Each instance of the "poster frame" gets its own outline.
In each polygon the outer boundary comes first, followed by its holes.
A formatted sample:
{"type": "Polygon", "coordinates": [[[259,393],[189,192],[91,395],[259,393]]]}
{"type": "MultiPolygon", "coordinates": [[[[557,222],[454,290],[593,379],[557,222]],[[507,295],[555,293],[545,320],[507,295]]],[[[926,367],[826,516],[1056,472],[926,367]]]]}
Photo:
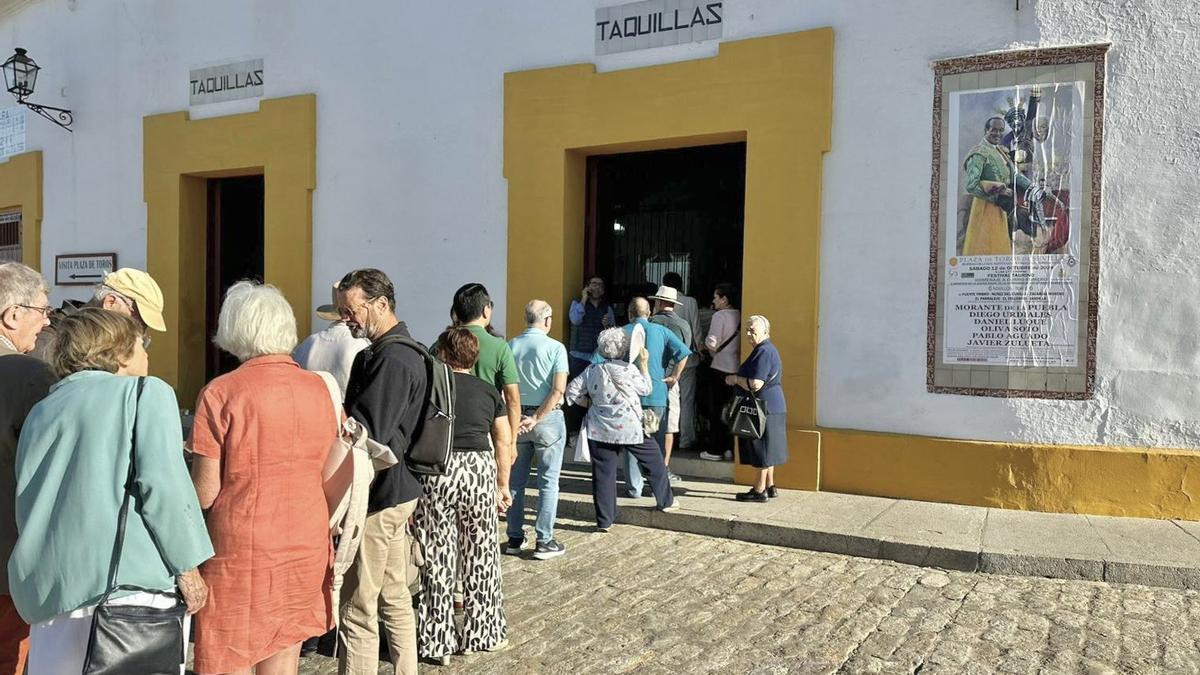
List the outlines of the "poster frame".
{"type": "MultiPolygon", "coordinates": [[[[1102,174],[1106,59],[1110,43],[996,52],[934,61],[930,64],[935,76],[932,106],[932,133],[929,279],[927,313],[927,390],[931,393],[1010,398],[1034,398],[1064,400],[1090,400],[1095,392],[1096,346],[1098,319],[1101,228],[1102,174]],[[939,355],[937,339],[942,308],[939,296],[939,275],[944,237],[942,218],[943,112],[947,104],[942,82],[946,76],[1025,68],[1077,65],[1094,67],[1094,78],[1090,99],[1085,90],[1084,109],[1091,108],[1092,125],[1091,162],[1083,167],[1085,172],[1083,183],[1090,187],[1090,202],[1082,206],[1090,210],[1089,235],[1085,254],[1089,262],[1087,278],[1086,337],[1080,346],[1084,352],[1083,390],[1061,390],[966,385],[958,386],[934,383],[939,355]]],[[[1029,370],[1020,366],[995,366],[1013,371],[1029,370]]],[[[1035,83],[1018,82],[1018,86],[1035,83]]]]}

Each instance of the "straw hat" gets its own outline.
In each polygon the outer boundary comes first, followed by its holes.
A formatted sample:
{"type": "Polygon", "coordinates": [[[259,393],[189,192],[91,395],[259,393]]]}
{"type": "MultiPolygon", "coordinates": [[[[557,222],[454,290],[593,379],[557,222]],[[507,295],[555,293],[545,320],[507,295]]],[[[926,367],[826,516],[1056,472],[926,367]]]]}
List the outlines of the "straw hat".
{"type": "Polygon", "coordinates": [[[651,295],[649,299],[662,301],[674,304],[679,304],[677,289],[663,285],[658,287],[657,292],[653,295],[651,295]]]}
{"type": "Polygon", "coordinates": [[[332,287],[332,295],[331,293],[332,304],[324,304],[317,307],[316,312],[317,316],[323,320],[330,321],[336,321],[340,320],[340,315],[337,308],[337,302],[338,284],[334,283],[332,287]]]}

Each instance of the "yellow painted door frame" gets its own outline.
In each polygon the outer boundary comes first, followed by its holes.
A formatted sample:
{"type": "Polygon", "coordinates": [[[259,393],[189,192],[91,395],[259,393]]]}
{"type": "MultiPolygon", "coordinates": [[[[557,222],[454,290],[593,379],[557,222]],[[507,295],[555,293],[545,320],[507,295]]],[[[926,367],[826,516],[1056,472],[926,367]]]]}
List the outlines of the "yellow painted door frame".
{"type": "Polygon", "coordinates": [[[257,112],[191,121],[184,111],[144,117],[144,196],[147,207],[147,270],[163,288],[167,335],[156,336],[151,348],[152,371],[176,387],[181,407],[191,408],[205,379],[205,347],[207,178],[260,174],[264,175],[264,279],[282,290],[295,311],[300,335],[308,334],[311,309],[312,192],[315,188],[316,144],[316,98],[313,94],[263,100],[257,112]]]}
{"type": "MultiPolygon", "coordinates": [[[[818,30],[723,43],[717,57],[600,74],[589,64],[510,73],[505,76],[504,174],[509,183],[507,325],[523,326],[522,308],[529,299],[540,296],[556,304],[561,317],[582,283],[586,156],[746,141],[745,231],[742,313],[766,315],[772,322],[773,338],[784,357],[790,462],[777,470],[777,483],[783,487],[818,488],[820,436],[815,430],[820,218],[822,155],[829,150],[832,107],[833,30],[818,30]]],[[[565,338],[565,322],[557,325],[558,337],[565,338]]],[[[738,478],[744,481],[748,474],[741,468],[738,478]]]]}
{"type": "Polygon", "coordinates": [[[43,159],[41,151],[32,151],[10,157],[7,161],[0,163],[0,211],[19,209],[21,213],[20,233],[22,248],[22,263],[36,270],[41,270],[41,227],[43,216],[43,159]]]}
{"type": "MultiPolygon", "coordinates": [[[[683,147],[742,140],[747,142],[743,315],[762,314],[771,319],[773,338],[784,359],[790,462],[776,471],[780,486],[1017,509],[1200,520],[1200,489],[1193,477],[1200,474],[1200,454],[1194,450],[977,441],[818,427],[816,423],[821,157],[829,148],[832,100],[833,31],[821,29],[721,44],[717,57],[601,74],[588,64],[509,73],[505,77],[504,175],[509,181],[508,326],[521,326],[524,302],[536,296],[556,302],[560,317],[582,283],[585,158],[590,155],[683,147]]],[[[750,473],[739,467],[735,478],[744,483],[750,473]]],[[[557,337],[566,338],[565,322],[558,324],[557,337]]]]}

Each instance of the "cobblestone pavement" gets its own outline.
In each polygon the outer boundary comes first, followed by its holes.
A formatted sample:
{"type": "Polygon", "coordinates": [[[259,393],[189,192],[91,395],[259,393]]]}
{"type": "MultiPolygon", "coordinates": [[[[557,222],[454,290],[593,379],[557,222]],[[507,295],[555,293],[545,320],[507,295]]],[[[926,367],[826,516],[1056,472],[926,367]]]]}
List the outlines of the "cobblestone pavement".
{"type": "MultiPolygon", "coordinates": [[[[566,556],[549,561],[503,557],[504,587],[512,648],[507,652],[456,657],[448,668],[421,665],[424,673],[915,673],[1159,673],[1200,672],[1200,594],[1190,591],[940,571],[899,564],[619,525],[608,534],[593,533],[584,522],[562,522],[555,535],[569,547],[566,556]]],[[[332,658],[304,658],[302,674],[336,673],[332,658]]]]}

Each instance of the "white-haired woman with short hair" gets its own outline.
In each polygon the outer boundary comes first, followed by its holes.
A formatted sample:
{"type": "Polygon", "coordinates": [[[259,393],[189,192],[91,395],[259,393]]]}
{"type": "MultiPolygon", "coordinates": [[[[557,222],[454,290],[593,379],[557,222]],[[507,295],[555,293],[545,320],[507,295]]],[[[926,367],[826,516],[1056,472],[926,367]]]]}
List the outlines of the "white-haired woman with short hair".
{"type": "Polygon", "coordinates": [[[651,488],[659,509],[665,511],[676,510],[663,457],[656,441],[644,432],[641,398],[650,392],[652,385],[648,372],[649,355],[644,348],[636,358],[636,366],[626,361],[630,341],[627,333],[618,327],[602,331],[598,338],[598,352],[606,361],[588,367],[568,385],[566,396],[570,403],[589,407],[584,423],[592,460],[593,496],[597,526],[602,531],[608,531],[616,517],[616,473],[621,451],[626,451],[635,457],[642,470],[649,473],[651,488]]]}
{"type": "Polygon", "coordinates": [[[786,428],[786,402],[781,384],[782,362],[778,350],[770,340],[770,323],[763,315],[753,315],[748,319],[746,332],[754,348],[737,372],[726,377],[726,384],[756,393],[766,412],[766,424],[762,438],[738,438],[740,462],[758,469],[755,485],[748,491],[737,495],[737,501],[766,502],[777,495],[774,479],[774,467],[788,461],[788,450],[786,428]]]}
{"type": "Polygon", "coordinates": [[[198,673],[296,674],[302,640],[326,632],[333,624],[328,592],[331,564],[327,506],[323,490],[322,469],[339,421],[326,385],[318,374],[302,370],[290,355],[297,342],[296,320],[289,304],[277,288],[243,280],[230,288],[221,307],[215,343],[242,363],[236,370],[211,381],[199,395],[189,447],[194,454],[193,482],[202,507],[208,510],[207,522],[216,553],[201,569],[212,590],[207,607],[198,614],[194,670],[198,673]]]}

